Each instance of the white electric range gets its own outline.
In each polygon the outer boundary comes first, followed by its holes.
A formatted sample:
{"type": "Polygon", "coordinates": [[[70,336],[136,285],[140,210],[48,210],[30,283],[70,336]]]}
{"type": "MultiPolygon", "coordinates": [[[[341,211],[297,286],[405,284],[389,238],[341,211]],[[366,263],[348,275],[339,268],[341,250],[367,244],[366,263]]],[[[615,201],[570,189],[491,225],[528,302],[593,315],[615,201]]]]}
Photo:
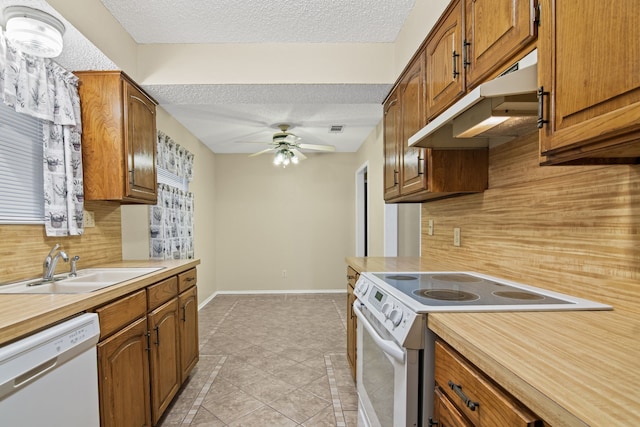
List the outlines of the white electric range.
{"type": "Polygon", "coordinates": [[[611,306],[580,298],[473,272],[365,272],[360,275],[354,293],[357,298],[354,304],[354,311],[358,317],[357,384],[359,399],[359,427],[379,426],[400,427],[420,427],[432,425],[434,380],[433,361],[435,337],[426,324],[427,314],[436,312],[540,311],[593,310],[610,310],[611,306]]]}

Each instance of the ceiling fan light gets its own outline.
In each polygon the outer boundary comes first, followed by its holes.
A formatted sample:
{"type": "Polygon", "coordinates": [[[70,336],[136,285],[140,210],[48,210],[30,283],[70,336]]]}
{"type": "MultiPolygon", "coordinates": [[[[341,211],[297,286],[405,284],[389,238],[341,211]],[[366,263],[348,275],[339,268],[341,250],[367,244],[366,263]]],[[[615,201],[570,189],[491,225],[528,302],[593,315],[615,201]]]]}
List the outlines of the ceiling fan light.
{"type": "Polygon", "coordinates": [[[64,24],[51,15],[43,11],[22,6],[11,6],[4,9],[3,16],[5,23],[5,34],[8,40],[15,44],[22,52],[36,56],[50,58],[59,56],[63,48],[63,40],[62,36],[65,30],[64,24]]]}
{"type": "Polygon", "coordinates": [[[294,164],[298,164],[299,162],[299,158],[294,154],[292,154],[291,161],[294,164]]]}

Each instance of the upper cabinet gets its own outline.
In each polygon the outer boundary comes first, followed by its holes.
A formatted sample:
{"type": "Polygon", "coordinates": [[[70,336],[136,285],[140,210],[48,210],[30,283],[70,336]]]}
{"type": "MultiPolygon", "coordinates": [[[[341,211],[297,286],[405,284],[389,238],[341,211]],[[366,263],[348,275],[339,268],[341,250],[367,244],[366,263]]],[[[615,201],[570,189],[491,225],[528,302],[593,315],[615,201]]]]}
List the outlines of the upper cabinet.
{"type": "Polygon", "coordinates": [[[398,82],[384,103],[384,115],[385,201],[393,203],[402,202],[421,202],[463,193],[480,192],[487,188],[488,154],[486,148],[465,150],[438,150],[409,146],[408,139],[426,124],[426,56],[426,52],[421,49],[414,57],[403,73],[398,82]]]}
{"type": "Polygon", "coordinates": [[[613,4],[592,0],[544,0],[541,4],[538,50],[539,59],[538,70],[540,88],[539,113],[541,160],[543,164],[620,163],[638,163],[640,159],[640,28],[632,17],[640,17],[640,3],[636,0],[623,0],[613,4]]]}
{"type": "Polygon", "coordinates": [[[522,54],[525,48],[532,47],[536,39],[537,30],[535,9],[533,0],[453,0],[429,35],[426,42],[427,68],[427,103],[428,119],[432,120],[464,95],[466,92],[489,78],[493,77],[522,54]]]}
{"type": "Polygon", "coordinates": [[[462,60],[463,67],[466,74],[466,88],[474,87],[488,78],[496,71],[518,58],[523,49],[536,40],[537,28],[534,0],[465,0],[465,37],[463,41],[462,60]]]}
{"type": "Polygon", "coordinates": [[[156,155],[156,101],[146,93],[124,73],[119,71],[84,71],[74,73],[80,78],[79,91],[81,103],[83,127],[82,139],[85,200],[109,200],[124,203],[134,203],[155,204],[157,200],[156,155]]]}

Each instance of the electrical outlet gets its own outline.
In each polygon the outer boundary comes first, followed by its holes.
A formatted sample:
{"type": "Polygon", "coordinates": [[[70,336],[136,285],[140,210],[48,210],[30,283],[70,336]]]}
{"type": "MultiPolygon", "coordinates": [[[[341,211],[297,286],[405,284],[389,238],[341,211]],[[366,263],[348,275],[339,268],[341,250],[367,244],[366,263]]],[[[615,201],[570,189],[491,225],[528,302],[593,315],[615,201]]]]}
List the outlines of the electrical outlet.
{"type": "Polygon", "coordinates": [[[428,222],[428,234],[429,236],[433,236],[434,232],[434,223],[433,219],[429,219],[428,222]]]}
{"type": "Polygon", "coordinates": [[[460,228],[454,228],[453,241],[453,245],[459,247],[461,244],[461,232],[460,228]]]}
{"type": "Polygon", "coordinates": [[[284,279],[288,278],[287,277],[287,270],[282,270],[281,273],[281,277],[284,279]]]}
{"type": "Polygon", "coordinates": [[[85,210],[83,212],[84,227],[86,228],[95,227],[95,219],[94,212],[85,210]]]}

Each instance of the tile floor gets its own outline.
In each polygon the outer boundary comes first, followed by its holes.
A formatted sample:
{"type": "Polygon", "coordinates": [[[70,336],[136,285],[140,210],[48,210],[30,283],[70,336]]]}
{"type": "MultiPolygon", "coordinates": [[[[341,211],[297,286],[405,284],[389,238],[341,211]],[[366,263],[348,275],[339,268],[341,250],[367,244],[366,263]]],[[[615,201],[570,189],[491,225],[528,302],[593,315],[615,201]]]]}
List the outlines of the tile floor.
{"type": "Polygon", "coordinates": [[[318,426],[355,427],[357,420],[357,395],[346,356],[346,294],[324,294],[218,295],[199,312],[200,361],[159,424],[162,427],[187,426],[253,426],[258,427],[318,426]]]}

